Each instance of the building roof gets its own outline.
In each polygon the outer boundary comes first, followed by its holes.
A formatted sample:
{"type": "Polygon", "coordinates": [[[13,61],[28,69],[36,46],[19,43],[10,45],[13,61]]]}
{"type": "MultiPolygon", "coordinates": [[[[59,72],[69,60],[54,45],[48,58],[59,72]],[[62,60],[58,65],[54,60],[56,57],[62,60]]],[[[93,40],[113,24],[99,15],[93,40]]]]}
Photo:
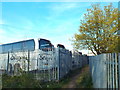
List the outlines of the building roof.
{"type": "Polygon", "coordinates": [[[27,41],[33,41],[35,39],[27,39],[29,40],[24,40],[16,42],[9,43],[3,44],[0,45],[8,45],[12,44],[19,43],[27,41]]]}

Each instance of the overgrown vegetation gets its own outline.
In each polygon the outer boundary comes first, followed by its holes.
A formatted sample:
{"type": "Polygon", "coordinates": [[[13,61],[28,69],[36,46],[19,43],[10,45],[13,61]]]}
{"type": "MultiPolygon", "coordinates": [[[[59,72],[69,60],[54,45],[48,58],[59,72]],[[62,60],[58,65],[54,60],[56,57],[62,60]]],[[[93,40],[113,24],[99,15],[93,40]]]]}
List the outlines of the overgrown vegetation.
{"type": "Polygon", "coordinates": [[[6,74],[2,75],[2,82],[3,88],[60,88],[65,84],[69,82],[71,77],[72,77],[80,71],[82,69],[76,69],[78,70],[71,71],[62,79],[58,82],[52,82],[54,81],[50,82],[43,82],[45,83],[38,81],[40,80],[36,80],[34,77],[34,74],[32,73],[27,74],[29,73],[22,73],[22,75],[18,76],[10,76],[6,74]]]}
{"type": "MultiPolygon", "coordinates": [[[[2,82],[3,88],[52,88],[50,89],[55,88],[61,88],[66,84],[70,82],[71,78],[78,74],[81,70],[81,68],[77,69],[73,71],[70,71],[65,77],[58,82],[53,81],[51,82],[40,82],[40,81],[35,79],[34,76],[33,72],[31,75],[31,73],[27,74],[29,73],[23,73],[22,75],[18,76],[9,76],[5,74],[2,76],[2,82]]],[[[82,74],[82,79],[81,83],[78,79],[78,83],[77,87],[81,88],[81,85],[84,85],[84,87],[91,87],[91,79],[88,74],[87,72],[83,73],[82,74]]]]}
{"type": "Polygon", "coordinates": [[[93,86],[92,79],[90,75],[89,68],[87,67],[85,67],[82,71],[80,76],[77,81],[77,86],[75,87],[80,88],[93,88],[93,86]]]}
{"type": "Polygon", "coordinates": [[[23,74],[19,76],[9,76],[5,74],[2,76],[2,84],[3,86],[1,87],[6,88],[32,88],[41,87],[40,82],[37,80],[35,80],[33,75],[32,74],[28,74],[27,73],[23,74]]]}

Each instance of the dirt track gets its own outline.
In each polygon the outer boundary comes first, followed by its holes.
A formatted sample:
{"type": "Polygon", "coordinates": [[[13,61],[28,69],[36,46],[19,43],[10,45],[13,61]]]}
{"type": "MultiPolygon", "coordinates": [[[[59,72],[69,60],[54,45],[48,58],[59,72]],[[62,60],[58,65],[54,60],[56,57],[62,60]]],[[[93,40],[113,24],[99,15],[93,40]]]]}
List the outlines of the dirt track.
{"type": "Polygon", "coordinates": [[[90,67],[86,67],[84,68],[76,75],[72,78],[71,79],[69,83],[63,86],[63,88],[76,88],[77,82],[77,80],[80,76],[82,72],[90,70],[88,68],[90,67]]]}

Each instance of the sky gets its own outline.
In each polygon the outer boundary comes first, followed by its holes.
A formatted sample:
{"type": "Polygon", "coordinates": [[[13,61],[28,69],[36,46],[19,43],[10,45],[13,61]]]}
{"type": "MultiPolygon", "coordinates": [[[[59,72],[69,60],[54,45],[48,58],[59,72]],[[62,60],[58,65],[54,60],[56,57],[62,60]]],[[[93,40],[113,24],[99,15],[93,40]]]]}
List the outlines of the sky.
{"type": "MultiPolygon", "coordinates": [[[[82,19],[88,8],[91,8],[91,4],[93,4],[96,2],[1,2],[0,5],[1,12],[0,17],[0,43],[5,44],[3,43],[8,43],[13,42],[35,38],[33,39],[42,38],[50,40],[55,47],[58,45],[56,44],[63,44],[67,49],[72,50],[73,50],[70,39],[74,36],[75,33],[78,33],[79,28],[80,24],[80,20],[82,19]]],[[[107,5],[110,3],[108,2],[100,2],[100,3],[102,6],[107,5]]],[[[116,2],[112,4],[114,5],[112,6],[118,7],[117,2],[116,2]]],[[[82,50],[83,53],[89,53],[85,50],[82,50]]]]}

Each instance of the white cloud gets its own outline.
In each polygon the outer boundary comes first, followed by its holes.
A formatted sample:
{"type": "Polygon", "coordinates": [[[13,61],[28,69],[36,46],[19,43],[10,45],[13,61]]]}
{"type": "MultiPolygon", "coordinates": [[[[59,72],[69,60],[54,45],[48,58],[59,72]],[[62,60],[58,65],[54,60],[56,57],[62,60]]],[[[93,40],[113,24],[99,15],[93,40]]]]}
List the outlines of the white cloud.
{"type": "Polygon", "coordinates": [[[73,2],[69,3],[70,2],[63,2],[65,3],[61,2],[63,3],[54,3],[49,6],[48,7],[50,11],[50,15],[46,17],[46,19],[51,20],[52,20],[60,16],[65,12],[67,11],[71,11],[71,9],[79,8],[81,6],[77,3],[73,2]]]}
{"type": "Polygon", "coordinates": [[[52,10],[56,12],[56,11],[61,13],[62,12],[66,11],[67,10],[71,10],[69,9],[78,7],[77,4],[78,3],[59,3],[57,4],[53,5],[55,4],[53,4],[52,10]]]}
{"type": "MultiPolygon", "coordinates": [[[[74,14],[74,10],[79,10],[77,14],[79,14],[80,16],[80,19],[78,20],[82,19],[83,15],[82,13],[87,13],[85,12],[87,11],[82,12],[80,12],[84,10],[80,10],[87,7],[90,7],[91,5],[91,3],[79,2],[80,3],[74,2],[63,2],[61,3],[54,3],[51,5],[47,7],[50,8],[50,12],[49,10],[50,14],[49,15],[45,17],[48,21],[51,20],[52,21],[56,21],[56,19],[57,19],[63,15],[63,16],[66,15],[66,12],[69,12],[70,15],[74,14]],[[82,17],[81,15],[82,14],[82,17]]],[[[71,19],[73,19],[72,17],[71,19]]]]}

